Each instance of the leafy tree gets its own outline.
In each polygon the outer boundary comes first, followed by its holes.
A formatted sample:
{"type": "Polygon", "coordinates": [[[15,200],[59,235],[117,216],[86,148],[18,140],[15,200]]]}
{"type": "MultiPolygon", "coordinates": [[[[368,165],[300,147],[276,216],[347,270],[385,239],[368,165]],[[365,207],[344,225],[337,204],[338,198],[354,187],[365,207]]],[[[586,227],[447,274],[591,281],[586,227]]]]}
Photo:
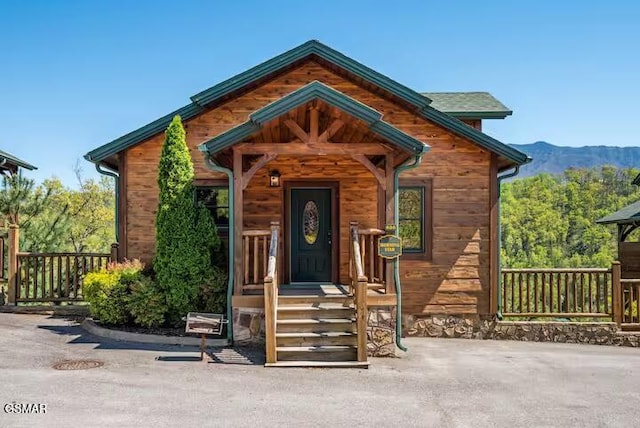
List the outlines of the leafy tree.
{"type": "Polygon", "coordinates": [[[610,166],[590,169],[569,169],[562,175],[542,174],[505,183],[502,188],[502,248],[503,266],[508,267],[606,267],[614,260],[616,253],[616,227],[596,224],[596,220],[640,199],[640,189],[630,183],[639,171],[635,169],[620,169],[610,166]]]}
{"type": "Polygon", "coordinates": [[[156,255],[154,266],[157,276],[157,280],[167,299],[169,321],[175,324],[189,311],[196,307],[199,290],[212,272],[212,255],[219,246],[215,225],[207,209],[195,204],[193,183],[194,173],[192,161],[186,142],[185,132],[179,116],[175,116],[166,131],[159,166],[158,184],[159,188],[159,203],[156,221],[156,255]]]}
{"type": "Polygon", "coordinates": [[[63,235],[68,224],[67,220],[68,206],[64,204],[59,205],[53,200],[52,196],[62,184],[47,183],[36,187],[33,179],[25,178],[20,171],[16,174],[2,177],[2,186],[0,190],[0,217],[4,217],[9,223],[18,225],[22,231],[20,244],[23,251],[33,251],[36,243],[40,246],[39,251],[50,251],[54,245],[63,235]]]}

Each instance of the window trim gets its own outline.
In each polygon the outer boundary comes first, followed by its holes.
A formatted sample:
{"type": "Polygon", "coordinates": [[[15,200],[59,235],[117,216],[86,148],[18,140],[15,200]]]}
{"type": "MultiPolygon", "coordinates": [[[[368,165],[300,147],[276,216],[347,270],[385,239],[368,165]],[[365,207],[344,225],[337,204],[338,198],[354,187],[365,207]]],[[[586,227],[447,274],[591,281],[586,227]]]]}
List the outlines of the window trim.
{"type": "Polygon", "coordinates": [[[400,189],[405,187],[410,188],[423,188],[422,226],[422,234],[423,250],[403,252],[401,258],[405,260],[424,260],[428,261],[432,260],[433,254],[433,217],[432,213],[433,201],[433,194],[432,196],[433,187],[431,178],[421,179],[404,179],[400,178],[399,183],[398,194],[400,189]]]}

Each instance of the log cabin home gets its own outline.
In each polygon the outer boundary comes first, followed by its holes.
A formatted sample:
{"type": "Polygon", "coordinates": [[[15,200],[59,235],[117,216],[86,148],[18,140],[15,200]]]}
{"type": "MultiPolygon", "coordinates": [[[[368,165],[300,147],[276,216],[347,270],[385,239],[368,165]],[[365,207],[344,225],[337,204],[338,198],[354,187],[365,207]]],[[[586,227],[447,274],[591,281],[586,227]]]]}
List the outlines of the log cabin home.
{"type": "Polygon", "coordinates": [[[230,251],[229,334],[234,342],[260,341],[266,345],[267,365],[316,365],[367,366],[368,355],[393,355],[401,345],[401,334],[416,334],[415,322],[456,316],[471,322],[496,314],[498,278],[499,174],[508,174],[530,160],[527,155],[482,133],[482,120],[506,118],[512,112],[488,93],[419,93],[319,42],[312,40],[192,96],[188,105],[88,153],[86,159],[117,175],[119,256],[151,262],[154,255],[154,222],[158,203],[157,168],[166,127],[175,115],[182,117],[195,169],[196,199],[208,206],[230,251]],[[382,258],[378,251],[378,239],[394,226],[403,240],[400,258],[382,258]]]}

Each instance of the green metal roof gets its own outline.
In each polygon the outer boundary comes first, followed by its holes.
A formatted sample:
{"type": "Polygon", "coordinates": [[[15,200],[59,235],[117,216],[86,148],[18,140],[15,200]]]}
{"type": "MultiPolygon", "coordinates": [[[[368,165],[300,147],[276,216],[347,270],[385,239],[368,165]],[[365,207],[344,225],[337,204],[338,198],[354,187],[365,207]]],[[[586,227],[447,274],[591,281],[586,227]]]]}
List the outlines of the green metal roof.
{"type": "Polygon", "coordinates": [[[596,220],[596,223],[603,224],[625,224],[637,222],[640,222],[640,200],[626,206],[615,212],[600,219],[596,220]]]}
{"type": "Polygon", "coordinates": [[[380,135],[399,146],[416,154],[420,154],[429,150],[427,145],[387,123],[382,120],[382,114],[366,105],[318,81],[314,81],[295,91],[273,102],[249,115],[249,120],[199,145],[199,149],[204,152],[215,153],[245,138],[258,131],[267,123],[292,110],[313,100],[319,99],[366,123],[371,131],[380,135]]]}
{"type": "Polygon", "coordinates": [[[484,134],[449,115],[431,107],[429,98],[410,89],[315,40],[311,40],[295,48],[191,97],[192,103],[185,106],[141,128],[87,153],[84,158],[93,162],[99,162],[143,141],[152,136],[164,131],[176,113],[184,120],[188,120],[202,112],[205,107],[259,79],[275,73],[296,62],[312,56],[318,57],[337,66],[390,92],[416,107],[418,114],[463,137],[467,138],[481,146],[502,156],[516,164],[525,164],[531,159],[525,154],[484,134]]]}
{"type": "Polygon", "coordinates": [[[502,119],[512,114],[512,111],[488,92],[427,92],[422,94],[432,100],[430,106],[442,112],[458,118],[475,119],[485,119],[498,118],[502,119]]]}
{"type": "Polygon", "coordinates": [[[11,154],[4,151],[0,150],[0,163],[6,162],[28,170],[34,170],[38,168],[22,160],[11,154]]]}

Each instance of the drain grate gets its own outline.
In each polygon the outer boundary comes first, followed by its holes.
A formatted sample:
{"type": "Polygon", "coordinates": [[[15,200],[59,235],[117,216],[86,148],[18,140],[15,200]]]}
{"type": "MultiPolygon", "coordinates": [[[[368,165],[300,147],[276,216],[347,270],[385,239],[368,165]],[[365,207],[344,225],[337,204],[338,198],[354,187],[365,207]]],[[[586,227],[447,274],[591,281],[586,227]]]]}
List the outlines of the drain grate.
{"type": "Polygon", "coordinates": [[[52,366],[54,370],[83,370],[101,367],[105,364],[101,361],[95,360],[65,360],[57,363],[52,366]]]}

